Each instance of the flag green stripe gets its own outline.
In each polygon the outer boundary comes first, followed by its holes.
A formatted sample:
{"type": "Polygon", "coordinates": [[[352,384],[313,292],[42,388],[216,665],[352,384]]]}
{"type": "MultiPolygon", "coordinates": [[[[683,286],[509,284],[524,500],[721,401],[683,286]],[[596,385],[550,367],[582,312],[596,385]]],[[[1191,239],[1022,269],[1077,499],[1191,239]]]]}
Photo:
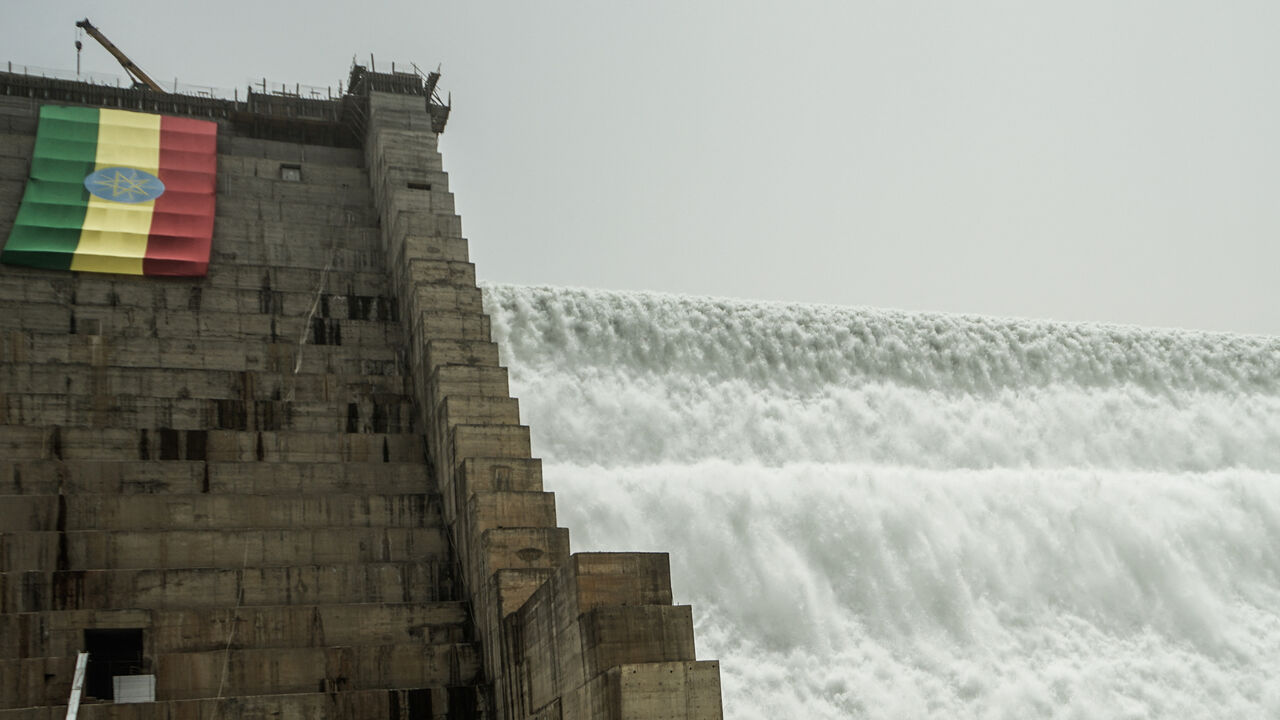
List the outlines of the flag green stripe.
{"type": "Polygon", "coordinates": [[[98,108],[44,106],[40,111],[40,121],[31,166],[31,173],[15,223],[3,252],[3,261],[52,269],[69,269],[78,243],[90,195],[83,185],[84,178],[95,170],[98,132],[98,108]]]}

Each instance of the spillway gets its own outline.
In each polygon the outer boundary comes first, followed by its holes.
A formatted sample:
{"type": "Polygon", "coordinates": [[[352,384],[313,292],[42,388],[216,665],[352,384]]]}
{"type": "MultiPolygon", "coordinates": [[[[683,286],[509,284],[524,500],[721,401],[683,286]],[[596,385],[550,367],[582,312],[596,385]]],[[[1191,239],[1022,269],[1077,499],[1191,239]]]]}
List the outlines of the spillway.
{"type": "Polygon", "coordinates": [[[721,658],[726,718],[1280,718],[1280,387],[1280,339],[1272,338],[557,288],[488,285],[484,302],[546,476],[576,550],[650,550],[670,552],[677,601],[694,604],[699,656],[721,658]]]}

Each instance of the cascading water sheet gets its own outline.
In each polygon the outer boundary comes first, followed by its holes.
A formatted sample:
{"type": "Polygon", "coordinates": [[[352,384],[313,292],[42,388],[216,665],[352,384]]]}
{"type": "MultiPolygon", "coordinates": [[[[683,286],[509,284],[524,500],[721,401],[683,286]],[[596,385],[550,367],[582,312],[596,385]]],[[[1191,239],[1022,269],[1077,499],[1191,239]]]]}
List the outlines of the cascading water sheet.
{"type": "Polygon", "coordinates": [[[721,660],[726,718],[1280,718],[1280,387],[1280,339],[553,288],[486,286],[486,303],[511,381],[574,550],[670,551],[677,602],[693,604],[699,657],[721,660]]]}

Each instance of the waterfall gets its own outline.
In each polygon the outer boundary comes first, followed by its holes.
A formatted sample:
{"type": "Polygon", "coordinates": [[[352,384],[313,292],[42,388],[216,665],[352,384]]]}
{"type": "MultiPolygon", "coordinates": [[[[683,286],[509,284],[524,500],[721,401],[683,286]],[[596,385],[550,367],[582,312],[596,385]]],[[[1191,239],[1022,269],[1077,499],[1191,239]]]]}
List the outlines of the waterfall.
{"type": "Polygon", "coordinates": [[[573,289],[486,285],[486,307],[544,472],[575,550],[637,550],[670,552],[676,601],[693,604],[699,656],[721,660],[726,718],[1280,718],[1280,386],[1280,339],[1257,337],[573,289]]]}

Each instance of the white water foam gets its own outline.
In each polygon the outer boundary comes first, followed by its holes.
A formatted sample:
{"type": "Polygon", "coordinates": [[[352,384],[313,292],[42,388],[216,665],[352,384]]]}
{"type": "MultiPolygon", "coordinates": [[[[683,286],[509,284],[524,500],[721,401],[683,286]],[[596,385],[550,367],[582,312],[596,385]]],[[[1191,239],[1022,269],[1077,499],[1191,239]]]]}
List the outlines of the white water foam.
{"type": "Polygon", "coordinates": [[[670,551],[677,602],[693,603],[700,657],[721,660],[726,718],[1280,718],[1280,340],[1263,338],[545,288],[488,286],[485,299],[511,380],[575,550],[670,551]]]}

